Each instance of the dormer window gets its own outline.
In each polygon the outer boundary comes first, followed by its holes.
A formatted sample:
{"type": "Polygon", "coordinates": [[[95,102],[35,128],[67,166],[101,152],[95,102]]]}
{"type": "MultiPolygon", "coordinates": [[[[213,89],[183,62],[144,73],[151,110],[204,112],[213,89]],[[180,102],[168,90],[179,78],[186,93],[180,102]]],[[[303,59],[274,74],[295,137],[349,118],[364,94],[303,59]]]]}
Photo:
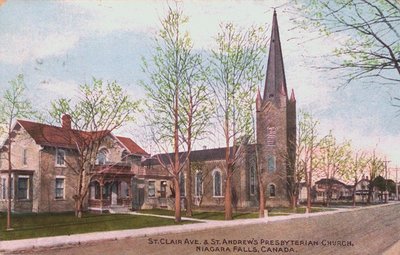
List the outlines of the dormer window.
{"type": "Polygon", "coordinates": [[[129,154],[127,150],[124,150],[121,155],[121,161],[125,162],[128,161],[129,154]]]}
{"type": "Polygon", "coordinates": [[[108,152],[107,149],[103,148],[104,149],[101,149],[98,153],[96,160],[96,164],[101,165],[102,165],[106,164],[107,160],[107,156],[108,152]]]}

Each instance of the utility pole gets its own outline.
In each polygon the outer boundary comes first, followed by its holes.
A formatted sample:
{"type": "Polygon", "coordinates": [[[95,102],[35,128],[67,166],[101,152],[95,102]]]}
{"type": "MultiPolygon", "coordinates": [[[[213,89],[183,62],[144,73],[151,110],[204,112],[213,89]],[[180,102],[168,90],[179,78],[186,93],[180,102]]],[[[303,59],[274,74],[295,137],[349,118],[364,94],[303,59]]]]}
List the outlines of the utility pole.
{"type": "Polygon", "coordinates": [[[385,155],[385,160],[383,161],[385,165],[385,188],[384,195],[385,203],[389,202],[388,201],[388,192],[387,177],[388,167],[387,167],[389,162],[392,162],[387,160],[386,161],[386,157],[385,155]]]}
{"type": "Polygon", "coordinates": [[[399,195],[399,189],[398,176],[398,172],[400,169],[400,167],[399,169],[396,165],[396,168],[392,168],[390,169],[395,171],[395,186],[396,190],[395,188],[396,194],[396,200],[400,200],[399,195]]]}

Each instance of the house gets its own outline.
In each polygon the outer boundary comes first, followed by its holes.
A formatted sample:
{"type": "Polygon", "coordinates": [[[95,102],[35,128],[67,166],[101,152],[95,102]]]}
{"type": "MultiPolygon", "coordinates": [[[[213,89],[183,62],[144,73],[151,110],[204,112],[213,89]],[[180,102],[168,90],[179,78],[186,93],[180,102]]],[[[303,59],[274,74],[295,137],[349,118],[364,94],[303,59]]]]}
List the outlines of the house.
{"type": "Polygon", "coordinates": [[[336,179],[334,179],[323,178],[315,182],[316,200],[318,202],[325,202],[329,198],[332,200],[340,200],[351,199],[352,195],[352,185],[348,185],[336,179]]]}
{"type": "MultiPolygon", "coordinates": [[[[78,131],[71,128],[71,117],[64,114],[62,127],[47,125],[18,119],[14,127],[15,136],[12,149],[12,190],[13,196],[12,207],[13,211],[30,211],[34,212],[55,211],[69,211],[74,209],[74,196],[77,186],[78,176],[74,170],[78,164],[79,144],[101,137],[97,155],[91,164],[95,165],[89,179],[90,183],[84,209],[95,210],[109,210],[117,206],[134,209],[153,208],[173,208],[175,190],[179,188],[182,194],[182,206],[186,203],[184,196],[186,192],[185,178],[192,178],[192,201],[196,206],[218,207],[223,208],[225,188],[225,152],[228,148],[218,148],[198,150],[190,153],[192,176],[185,176],[184,172],[179,175],[179,187],[172,186],[172,174],[168,170],[168,154],[159,154],[152,157],[130,138],[116,136],[107,130],[95,132],[78,131]]],[[[266,76],[263,94],[259,90],[255,99],[257,130],[256,144],[245,144],[241,147],[238,160],[235,164],[232,185],[232,201],[234,208],[258,207],[259,201],[256,162],[259,162],[266,198],[266,206],[289,206],[290,202],[289,191],[292,181],[295,152],[296,122],[296,101],[293,89],[289,95],[287,87],[276,12],[274,12],[266,76]],[[256,148],[259,156],[257,161],[256,148]]],[[[0,172],[2,183],[0,210],[6,210],[5,195],[7,174],[6,157],[7,152],[3,146],[0,172]]]]}
{"type": "MultiPolygon", "coordinates": [[[[129,138],[116,136],[109,132],[99,133],[78,131],[71,128],[71,119],[70,115],[64,115],[61,127],[54,126],[23,120],[17,120],[13,127],[14,136],[11,149],[12,181],[12,210],[19,212],[51,212],[70,211],[74,209],[74,201],[73,196],[77,187],[77,180],[78,176],[76,172],[78,164],[77,145],[83,139],[100,135],[104,137],[97,156],[95,170],[100,174],[93,174],[90,186],[88,198],[85,204],[86,208],[97,210],[115,205],[131,205],[131,180],[140,165],[140,159],[148,154],[129,138]]],[[[7,147],[3,146],[1,153],[0,170],[1,187],[0,192],[0,210],[6,210],[6,192],[8,173],[8,154],[7,147]]]]}

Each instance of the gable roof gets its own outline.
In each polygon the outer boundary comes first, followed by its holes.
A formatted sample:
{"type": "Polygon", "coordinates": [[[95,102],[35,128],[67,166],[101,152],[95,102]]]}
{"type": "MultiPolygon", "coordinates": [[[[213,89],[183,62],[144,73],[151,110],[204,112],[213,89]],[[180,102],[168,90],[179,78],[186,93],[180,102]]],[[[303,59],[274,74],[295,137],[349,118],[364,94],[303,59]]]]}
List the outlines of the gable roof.
{"type": "MultiPolygon", "coordinates": [[[[30,121],[22,120],[17,120],[17,124],[24,128],[32,138],[38,145],[46,146],[50,146],[75,149],[78,145],[82,144],[90,139],[100,139],[112,133],[108,130],[91,132],[72,129],[68,128],[49,125],[30,121]]],[[[123,137],[117,137],[118,141],[129,150],[132,154],[148,155],[144,150],[129,138],[123,137]]]]}
{"type": "Polygon", "coordinates": [[[117,136],[116,137],[122,144],[124,146],[128,149],[131,154],[145,155],[149,155],[146,151],[137,144],[131,139],[127,137],[117,136]]]}

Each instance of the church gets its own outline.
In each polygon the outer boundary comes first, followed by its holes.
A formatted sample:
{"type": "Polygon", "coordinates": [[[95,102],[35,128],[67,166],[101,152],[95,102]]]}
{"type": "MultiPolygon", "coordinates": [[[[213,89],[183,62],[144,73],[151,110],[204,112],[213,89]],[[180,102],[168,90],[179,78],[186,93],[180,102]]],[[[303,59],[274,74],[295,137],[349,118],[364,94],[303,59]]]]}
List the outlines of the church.
{"type": "MultiPolygon", "coordinates": [[[[288,93],[276,12],[274,11],[266,75],[263,96],[259,90],[256,99],[256,127],[257,131],[256,144],[248,144],[240,155],[240,160],[235,166],[232,189],[232,201],[234,208],[247,208],[258,207],[259,202],[258,173],[262,174],[267,207],[290,206],[290,188],[291,190],[293,168],[295,160],[296,120],[296,101],[293,89],[289,95],[288,93]],[[256,171],[256,146],[258,150],[260,171],[256,171]]],[[[202,207],[219,207],[223,208],[225,187],[224,182],[225,148],[194,150],[190,155],[192,177],[192,204],[202,207]]],[[[169,175],[162,168],[156,158],[164,159],[167,155],[157,155],[152,158],[145,160],[142,165],[144,173],[138,176],[139,186],[145,189],[135,194],[144,193],[145,200],[139,199],[137,208],[146,207],[164,207],[173,208],[168,203],[168,196],[173,195],[173,190],[169,189],[166,179],[169,175]]],[[[183,198],[186,190],[184,179],[189,177],[181,172],[180,177],[180,193],[183,198]]]]}
{"type": "MultiPolygon", "coordinates": [[[[274,12],[272,26],[265,83],[262,94],[259,90],[256,97],[256,144],[245,145],[235,166],[232,182],[232,202],[235,209],[257,208],[259,204],[258,173],[262,175],[267,207],[290,206],[290,194],[295,158],[296,118],[296,101],[293,89],[289,95],[287,87],[276,12],[274,12]],[[260,165],[257,172],[256,161],[260,165]],[[258,151],[258,161],[256,155],[258,151]]],[[[11,169],[11,202],[12,212],[57,212],[74,210],[74,198],[78,177],[76,173],[77,147],[80,137],[93,137],[90,132],[71,129],[71,116],[65,114],[62,119],[62,126],[48,125],[25,120],[17,120],[13,127],[11,169]]],[[[159,164],[159,159],[164,160],[168,155],[162,154],[151,156],[130,138],[117,136],[109,132],[103,132],[105,136],[95,159],[95,171],[90,175],[84,209],[93,211],[136,210],[151,208],[174,208],[174,189],[171,174],[159,164]]],[[[191,186],[192,202],[195,207],[219,209],[224,208],[225,176],[225,148],[214,148],[192,151],[190,155],[192,176],[185,176],[185,170],[179,176],[182,206],[185,206],[186,194],[185,178],[191,178],[191,186]]],[[[0,153],[0,211],[5,211],[7,207],[8,165],[6,144],[3,144],[0,153]]]]}

